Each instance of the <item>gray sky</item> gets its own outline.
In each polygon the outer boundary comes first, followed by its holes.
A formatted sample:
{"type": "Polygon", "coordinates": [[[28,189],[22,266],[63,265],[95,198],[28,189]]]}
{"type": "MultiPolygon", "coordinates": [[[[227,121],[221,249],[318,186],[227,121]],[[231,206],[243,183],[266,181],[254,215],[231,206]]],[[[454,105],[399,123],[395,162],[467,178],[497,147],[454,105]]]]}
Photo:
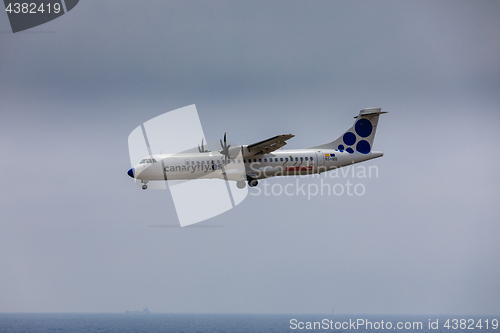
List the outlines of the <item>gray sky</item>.
{"type": "MultiPolygon", "coordinates": [[[[500,123],[500,1],[308,1],[207,1],[99,1],[85,0],[63,17],[25,32],[11,34],[6,13],[0,14],[0,150],[2,176],[0,180],[0,312],[120,312],[148,306],[154,312],[326,313],[334,306],[339,313],[500,314],[499,219],[498,127],[500,123]],[[141,191],[129,177],[128,134],[138,125],[162,113],[196,103],[206,138],[216,142],[226,131],[231,142],[252,143],[282,133],[295,133],[287,148],[304,148],[332,141],[352,125],[353,117],[364,107],[381,107],[390,113],[381,117],[373,149],[384,151],[385,157],[364,164],[378,167],[379,178],[349,180],[366,185],[364,196],[250,196],[236,208],[201,224],[216,227],[194,228],[150,227],[178,223],[169,191],[141,191]]],[[[268,179],[269,185],[296,181],[292,178],[268,179]]],[[[346,183],[346,179],[327,179],[323,181],[346,183]]],[[[320,178],[302,181],[320,184],[320,178]]]]}

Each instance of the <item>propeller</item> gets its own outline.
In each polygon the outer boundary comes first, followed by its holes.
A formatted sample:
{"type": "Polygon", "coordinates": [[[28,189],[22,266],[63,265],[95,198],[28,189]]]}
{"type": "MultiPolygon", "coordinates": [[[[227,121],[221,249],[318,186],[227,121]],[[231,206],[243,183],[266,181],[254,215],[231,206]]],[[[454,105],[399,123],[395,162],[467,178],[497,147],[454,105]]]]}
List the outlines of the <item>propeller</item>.
{"type": "Polygon", "coordinates": [[[226,138],[226,132],[224,135],[224,144],[221,139],[220,142],[222,150],[221,149],[220,153],[225,156],[225,163],[226,165],[229,158],[229,149],[231,146],[232,145],[227,145],[226,138]]]}
{"type": "Polygon", "coordinates": [[[198,149],[200,153],[202,153],[209,152],[209,151],[204,149],[203,139],[202,137],[201,149],[199,145],[198,144],[198,149]]]}

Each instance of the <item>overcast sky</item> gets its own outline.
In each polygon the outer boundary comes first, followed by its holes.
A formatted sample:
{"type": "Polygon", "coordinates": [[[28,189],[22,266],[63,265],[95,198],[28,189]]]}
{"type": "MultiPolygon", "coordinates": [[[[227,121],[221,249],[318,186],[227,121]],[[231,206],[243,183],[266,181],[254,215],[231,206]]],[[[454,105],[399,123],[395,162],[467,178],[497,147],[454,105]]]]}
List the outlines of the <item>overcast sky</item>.
{"type": "MultiPolygon", "coordinates": [[[[84,0],[66,15],[33,29],[12,35],[6,13],[0,13],[0,239],[0,312],[120,312],[148,307],[155,312],[328,313],[333,306],[338,313],[409,314],[500,314],[500,226],[498,154],[500,114],[500,1],[178,1],[84,0]],[[195,103],[208,141],[218,141],[226,131],[230,141],[247,144],[285,133],[295,133],[286,148],[305,148],[333,141],[353,124],[353,117],[364,107],[380,107],[389,114],[381,116],[373,148],[384,152],[384,157],[362,164],[378,167],[378,178],[322,178],[331,183],[363,183],[367,192],[362,196],[255,196],[256,189],[236,208],[200,224],[198,228],[173,228],[179,223],[169,191],[141,191],[126,174],[130,166],[127,143],[128,134],[140,124],[162,113],[195,103]]],[[[295,178],[271,178],[266,183],[286,185],[295,178]]],[[[300,179],[305,183],[320,183],[321,179],[300,179]]]]}

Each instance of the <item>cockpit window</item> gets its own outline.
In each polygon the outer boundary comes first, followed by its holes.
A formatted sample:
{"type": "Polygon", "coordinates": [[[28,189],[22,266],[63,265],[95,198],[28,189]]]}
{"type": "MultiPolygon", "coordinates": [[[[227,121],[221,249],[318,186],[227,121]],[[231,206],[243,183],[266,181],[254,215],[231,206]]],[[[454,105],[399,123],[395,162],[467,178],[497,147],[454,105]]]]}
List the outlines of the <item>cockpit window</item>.
{"type": "Polygon", "coordinates": [[[143,159],[140,163],[140,164],[147,163],[156,163],[158,162],[154,159],[143,159]]]}

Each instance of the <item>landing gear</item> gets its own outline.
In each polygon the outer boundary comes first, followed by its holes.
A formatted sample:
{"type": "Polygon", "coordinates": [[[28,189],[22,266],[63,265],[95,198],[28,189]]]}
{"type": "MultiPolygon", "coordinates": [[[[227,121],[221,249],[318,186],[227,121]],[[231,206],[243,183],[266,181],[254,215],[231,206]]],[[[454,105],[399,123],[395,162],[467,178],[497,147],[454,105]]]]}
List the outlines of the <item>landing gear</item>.
{"type": "Polygon", "coordinates": [[[236,185],[238,189],[242,189],[245,188],[246,184],[245,181],[237,181],[236,185]]]}
{"type": "Polygon", "coordinates": [[[142,184],[142,189],[145,190],[149,187],[145,184],[143,186],[142,184]]]}
{"type": "Polygon", "coordinates": [[[252,178],[248,180],[248,184],[250,187],[254,187],[258,185],[258,180],[253,178],[252,178]]]}

